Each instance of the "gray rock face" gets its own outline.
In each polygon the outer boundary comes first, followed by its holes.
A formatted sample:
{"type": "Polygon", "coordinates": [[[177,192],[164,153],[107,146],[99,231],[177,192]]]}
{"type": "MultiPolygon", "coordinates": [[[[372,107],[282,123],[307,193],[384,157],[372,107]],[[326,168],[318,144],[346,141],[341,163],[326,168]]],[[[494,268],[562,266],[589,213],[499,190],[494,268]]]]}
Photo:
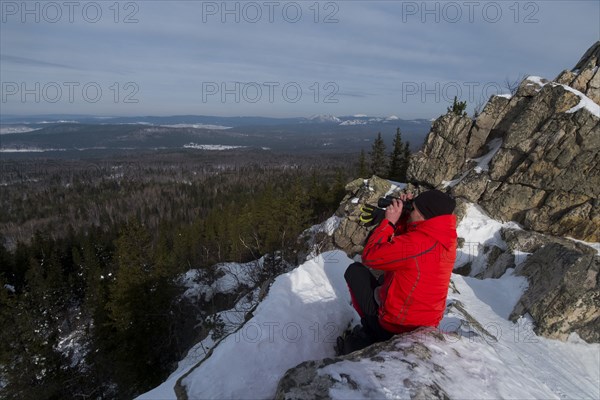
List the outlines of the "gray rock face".
{"type": "MultiPolygon", "coordinates": [[[[365,226],[360,220],[361,210],[361,206],[366,205],[377,205],[377,201],[392,189],[392,184],[386,179],[382,179],[374,175],[368,179],[357,179],[346,185],[346,195],[335,213],[336,216],[341,218],[341,222],[333,234],[331,243],[324,244],[322,248],[329,249],[342,249],[350,257],[361,253],[365,245],[367,237],[375,226],[365,226]]],[[[399,195],[399,192],[410,192],[416,196],[425,189],[409,184],[402,190],[396,189],[391,195],[399,195]]]]}
{"type": "Polygon", "coordinates": [[[345,356],[305,362],[287,371],[279,383],[275,398],[279,400],[288,399],[331,399],[330,390],[334,388],[345,388],[355,393],[355,397],[385,397],[385,392],[375,393],[376,388],[363,386],[357,378],[343,372],[338,375],[327,371],[327,367],[346,362],[355,363],[365,360],[374,363],[381,364],[381,374],[375,375],[375,379],[385,380],[385,367],[404,369],[406,378],[399,383],[404,389],[396,391],[406,394],[401,398],[420,399],[451,399],[434,377],[443,377],[446,369],[432,360],[432,351],[425,343],[436,341],[445,342],[444,336],[434,331],[423,330],[403,336],[393,338],[386,342],[377,343],[364,349],[345,356]]]}
{"type": "Polygon", "coordinates": [[[512,252],[518,251],[524,253],[534,253],[546,246],[552,244],[559,244],[567,249],[579,252],[583,254],[596,254],[595,250],[589,246],[567,239],[545,235],[531,231],[506,228],[502,228],[500,232],[502,238],[506,243],[509,251],[512,252]]]}
{"type": "Polygon", "coordinates": [[[600,241],[600,129],[600,118],[584,107],[572,112],[580,102],[580,97],[562,85],[567,85],[585,94],[600,105],[600,42],[597,42],[582,58],[572,71],[563,73],[553,82],[535,79],[524,79],[512,99],[493,95],[476,121],[448,113],[435,121],[421,151],[413,156],[408,173],[409,181],[423,183],[439,188],[450,186],[453,194],[479,204],[494,218],[515,221],[530,229],[558,236],[571,236],[582,240],[594,242],[600,241]],[[487,154],[490,160],[481,159],[487,154]]]}
{"type": "Polygon", "coordinates": [[[597,103],[600,103],[600,71],[597,67],[600,63],[600,42],[596,42],[582,57],[572,71],[563,71],[556,80],[559,83],[565,84],[574,88],[584,93],[597,103]]]}
{"type": "Polygon", "coordinates": [[[567,246],[557,243],[551,243],[537,250],[518,268],[516,272],[527,277],[529,281],[529,287],[516,306],[511,315],[513,321],[528,312],[534,320],[536,333],[553,338],[565,340],[571,332],[577,332],[581,338],[589,342],[600,342],[600,255],[581,252],[573,246],[567,246]]]}
{"type": "Polygon", "coordinates": [[[431,132],[427,137],[422,151],[416,154],[410,164],[408,174],[412,178],[411,181],[440,184],[445,179],[449,176],[453,176],[458,173],[466,158],[465,149],[468,143],[468,133],[472,126],[472,120],[467,117],[458,116],[452,113],[448,113],[435,121],[432,125],[431,132]]]}
{"type": "Polygon", "coordinates": [[[391,187],[391,182],[374,176],[368,180],[358,179],[348,184],[345,189],[347,194],[340,204],[340,205],[335,215],[345,217],[336,231],[333,236],[333,241],[335,246],[343,250],[350,256],[360,253],[364,246],[365,240],[370,230],[359,222],[361,212],[360,206],[366,204],[377,204],[377,200],[388,192],[391,187]]]}
{"type": "Polygon", "coordinates": [[[600,258],[594,249],[583,244],[567,239],[545,235],[529,231],[503,228],[500,233],[508,248],[507,252],[519,252],[532,254],[518,267],[515,272],[528,278],[529,287],[515,307],[510,317],[513,321],[527,313],[532,317],[538,334],[562,340],[566,339],[571,332],[576,332],[587,342],[600,342],[600,281],[598,275],[600,258]]]}
{"type": "MultiPolygon", "coordinates": [[[[392,187],[391,183],[387,180],[374,176],[367,180],[358,179],[348,184],[345,189],[347,194],[340,204],[335,214],[337,216],[343,218],[333,235],[333,242],[330,247],[340,249],[344,251],[351,257],[362,252],[367,236],[373,227],[367,227],[360,222],[361,206],[368,204],[372,205],[376,205],[379,198],[384,196],[392,187]]],[[[406,189],[416,195],[422,190],[410,185],[406,189]]]]}

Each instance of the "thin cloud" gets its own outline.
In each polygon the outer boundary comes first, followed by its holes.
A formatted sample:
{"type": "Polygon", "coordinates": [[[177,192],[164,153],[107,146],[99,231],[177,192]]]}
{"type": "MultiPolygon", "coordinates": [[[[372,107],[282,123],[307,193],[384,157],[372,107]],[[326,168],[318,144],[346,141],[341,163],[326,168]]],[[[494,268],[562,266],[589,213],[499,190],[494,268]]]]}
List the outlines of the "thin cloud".
{"type": "MultiPolygon", "coordinates": [[[[259,23],[221,23],[221,15],[211,16],[207,22],[202,21],[202,2],[174,1],[140,2],[135,24],[114,23],[112,11],[106,7],[105,18],[97,24],[63,22],[52,24],[3,23],[0,48],[9,54],[1,56],[2,80],[13,82],[82,82],[99,82],[104,92],[103,102],[92,104],[79,102],[54,104],[16,101],[3,103],[3,112],[34,114],[43,110],[108,114],[147,114],[158,110],[163,114],[198,113],[223,115],[254,113],[267,116],[303,116],[321,113],[351,114],[358,108],[362,113],[417,118],[435,117],[447,107],[433,95],[406,94],[406,84],[429,90],[437,84],[472,82],[503,82],[506,76],[515,77],[525,72],[553,79],[563,68],[570,68],[598,36],[599,2],[575,1],[539,2],[535,25],[521,21],[532,12],[522,3],[516,24],[513,4],[502,2],[503,18],[497,23],[489,23],[481,18],[482,5],[477,8],[474,22],[467,21],[467,12],[458,23],[434,22],[432,16],[404,15],[402,4],[409,3],[423,8],[423,2],[358,1],[338,2],[337,23],[323,23],[323,18],[333,10],[320,3],[319,23],[314,23],[313,2],[300,2],[305,17],[297,23],[289,23],[281,19],[282,3],[276,11],[274,23],[266,21],[266,9],[259,23]],[[278,82],[274,102],[203,102],[202,87],[205,82],[221,83],[278,82]],[[290,82],[300,84],[304,95],[301,101],[291,104],[282,100],[281,87],[290,82]],[[112,101],[111,96],[123,97],[133,92],[123,89],[128,82],[135,82],[139,90],[134,96],[140,100],[135,105],[112,101]],[[324,86],[331,81],[339,87],[336,96],[340,101],[334,104],[322,102],[332,92],[324,86]]],[[[446,3],[438,2],[441,10],[446,3]]],[[[222,99],[219,94],[210,99],[222,99]]]]}
{"type": "Polygon", "coordinates": [[[38,60],[24,57],[12,56],[13,55],[0,54],[0,62],[3,62],[15,64],[36,67],[46,67],[61,68],[71,70],[75,70],[79,71],[82,69],[76,67],[63,64],[48,62],[42,60],[38,60]]]}

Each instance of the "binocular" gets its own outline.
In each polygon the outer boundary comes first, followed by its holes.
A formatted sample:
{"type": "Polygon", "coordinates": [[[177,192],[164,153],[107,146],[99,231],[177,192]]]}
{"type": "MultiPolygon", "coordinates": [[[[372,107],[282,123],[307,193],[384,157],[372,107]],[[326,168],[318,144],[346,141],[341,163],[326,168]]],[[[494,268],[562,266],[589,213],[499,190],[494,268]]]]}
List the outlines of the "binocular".
{"type": "Polygon", "coordinates": [[[392,204],[392,200],[395,199],[401,201],[403,204],[403,213],[406,212],[410,213],[413,209],[413,199],[409,200],[403,201],[398,198],[389,195],[379,199],[377,204],[379,208],[385,208],[392,204]]]}
{"type": "Polygon", "coordinates": [[[371,205],[363,205],[360,209],[361,213],[359,218],[362,223],[368,226],[378,224],[385,216],[385,208],[392,204],[393,198],[403,202],[403,209],[402,214],[410,213],[414,208],[412,199],[410,200],[403,201],[393,196],[388,195],[379,199],[376,207],[371,205]]]}

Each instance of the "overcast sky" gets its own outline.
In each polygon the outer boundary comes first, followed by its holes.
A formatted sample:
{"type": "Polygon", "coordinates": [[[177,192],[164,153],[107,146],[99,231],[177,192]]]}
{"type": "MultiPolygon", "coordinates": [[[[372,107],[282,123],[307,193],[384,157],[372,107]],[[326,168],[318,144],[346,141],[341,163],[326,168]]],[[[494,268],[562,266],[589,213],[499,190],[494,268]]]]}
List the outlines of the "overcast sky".
{"type": "Polygon", "coordinates": [[[588,47],[600,38],[600,1],[459,1],[455,2],[365,1],[244,1],[238,2],[166,1],[26,2],[1,0],[0,65],[3,115],[16,114],[172,115],[187,114],[212,115],[309,116],[313,114],[397,116],[403,118],[433,118],[443,113],[456,93],[471,106],[495,93],[508,91],[503,87],[506,79],[514,80],[524,74],[553,78],[564,69],[571,69],[588,47]]]}

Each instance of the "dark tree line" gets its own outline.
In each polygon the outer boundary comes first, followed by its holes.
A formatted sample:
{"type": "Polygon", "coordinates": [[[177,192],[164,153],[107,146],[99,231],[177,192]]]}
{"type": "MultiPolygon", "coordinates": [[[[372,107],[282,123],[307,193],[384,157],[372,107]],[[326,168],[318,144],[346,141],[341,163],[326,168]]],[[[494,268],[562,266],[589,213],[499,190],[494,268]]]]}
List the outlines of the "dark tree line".
{"type": "Polygon", "coordinates": [[[365,177],[373,175],[399,182],[406,182],[406,176],[409,164],[409,158],[411,153],[409,148],[410,144],[408,141],[403,142],[400,130],[398,127],[393,141],[392,152],[386,155],[386,147],[380,132],[374,141],[370,152],[368,161],[363,150],[359,157],[358,168],[360,177],[365,177]]]}
{"type": "MultiPolygon", "coordinates": [[[[37,220],[35,233],[27,240],[15,241],[0,237],[0,378],[7,385],[0,389],[0,397],[8,399],[131,398],[163,381],[198,338],[186,327],[198,317],[190,313],[191,308],[180,300],[183,289],[177,277],[190,268],[206,268],[220,261],[244,262],[274,252],[291,261],[295,261],[298,235],[311,225],[332,214],[344,194],[344,185],[356,175],[352,168],[341,168],[338,162],[316,164],[311,161],[297,164],[288,161],[270,166],[246,164],[231,168],[221,166],[193,181],[195,168],[176,172],[179,179],[173,179],[164,167],[107,179],[104,172],[68,170],[68,186],[58,167],[52,177],[19,196],[18,191],[30,186],[20,183],[2,196],[2,208],[16,211],[2,213],[3,228],[37,220]],[[48,220],[68,223],[43,223],[48,220]],[[10,250],[3,243],[12,243],[10,250]]],[[[264,271],[263,280],[280,271],[273,265],[273,271],[264,271]]]]}

